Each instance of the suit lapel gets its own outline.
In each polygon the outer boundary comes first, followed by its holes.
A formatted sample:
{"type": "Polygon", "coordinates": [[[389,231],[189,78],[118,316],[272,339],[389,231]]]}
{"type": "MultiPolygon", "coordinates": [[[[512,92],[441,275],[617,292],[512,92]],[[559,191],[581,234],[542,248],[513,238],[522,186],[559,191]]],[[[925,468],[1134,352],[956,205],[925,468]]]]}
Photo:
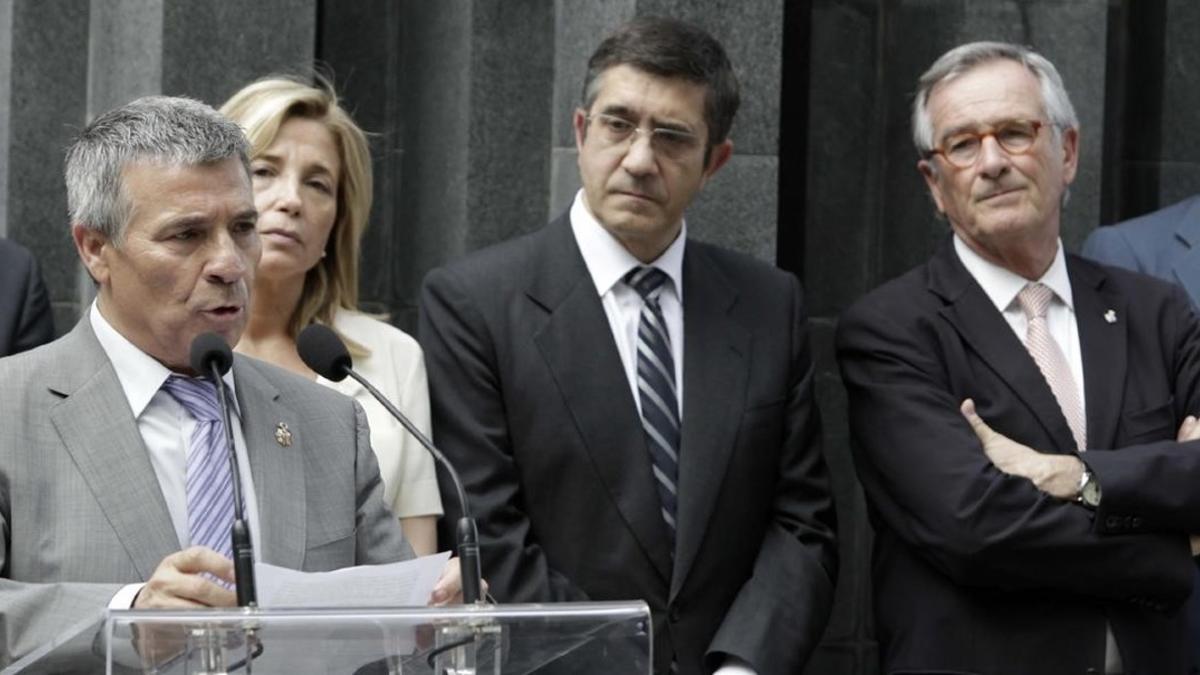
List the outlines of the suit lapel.
{"type": "Polygon", "coordinates": [[[1088,440],[1091,447],[1112,447],[1121,410],[1127,361],[1126,299],[1104,288],[1104,273],[1098,268],[1068,255],[1067,261],[1074,299],[1076,320],[1079,333],[1083,368],[1088,440]]]}
{"type": "Polygon", "coordinates": [[[1172,266],[1172,272],[1180,284],[1186,291],[1189,297],[1195,299],[1200,297],[1200,198],[1193,198],[1175,232],[1176,239],[1187,249],[1175,261],[1172,266]]]}
{"type": "Polygon", "coordinates": [[[953,248],[952,240],[948,238],[929,264],[930,290],[943,298],[947,303],[941,310],[942,317],[948,321],[1000,380],[1007,384],[1016,398],[1021,400],[1055,444],[1054,450],[1061,453],[1074,453],[1075,444],[1071,430],[1049,385],[1020,340],[987,295],[962,264],[953,248]]]}
{"type": "Polygon", "coordinates": [[[671,579],[671,557],[666,526],[662,519],[648,453],[636,407],[603,307],[582,259],[565,216],[549,225],[539,243],[547,249],[535,258],[545,263],[545,268],[536,270],[527,294],[546,313],[544,323],[534,327],[534,340],[547,364],[592,463],[622,517],[664,581],[671,579]]]}
{"type": "Polygon", "coordinates": [[[671,598],[681,589],[703,540],[736,439],[739,420],[745,404],[749,334],[730,316],[738,296],[723,274],[704,254],[703,249],[688,244],[683,266],[684,306],[684,357],[682,438],[679,459],[677,534],[675,572],[672,578],[671,598]]]}
{"type": "Polygon", "coordinates": [[[280,401],[280,392],[258,371],[259,365],[252,360],[236,354],[234,373],[245,442],[255,489],[262,549],[259,557],[264,561],[293,569],[302,569],[306,542],[306,502],[304,473],[305,439],[301,432],[303,422],[280,401]],[[275,438],[279,424],[285,424],[291,435],[290,445],[285,446],[275,438]]]}
{"type": "Polygon", "coordinates": [[[86,314],[64,343],[65,351],[73,355],[72,363],[58,371],[46,374],[51,393],[64,398],[49,411],[51,419],[66,448],[129,556],[141,579],[148,579],[164,557],[180,549],[180,544],[146,448],[114,369],[94,335],[86,314]]]}

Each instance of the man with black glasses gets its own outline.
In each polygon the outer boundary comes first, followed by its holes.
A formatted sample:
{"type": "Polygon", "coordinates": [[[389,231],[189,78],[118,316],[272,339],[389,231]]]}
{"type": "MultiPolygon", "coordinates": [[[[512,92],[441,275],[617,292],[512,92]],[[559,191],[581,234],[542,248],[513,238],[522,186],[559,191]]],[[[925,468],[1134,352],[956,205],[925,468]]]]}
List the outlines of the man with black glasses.
{"type": "Polygon", "coordinates": [[[884,672],[1058,675],[1065,673],[1185,673],[1190,668],[1185,616],[1180,607],[1193,587],[1188,533],[1200,532],[1200,456],[1194,412],[1200,409],[1200,327],[1183,294],[1166,283],[1065,255],[1059,235],[1061,208],[1078,166],[1079,125],[1060,77],[1051,62],[1022,46],[976,42],[948,51],[921,77],[914,104],[913,130],[921,171],[937,208],[952,230],[929,262],[873,291],[844,314],[838,326],[837,348],[849,401],[854,452],[877,536],[874,553],[875,610],[884,672]]]}
{"type": "Polygon", "coordinates": [[[835,569],[834,522],[812,390],[813,370],[800,291],[796,278],[750,258],[688,239],[683,212],[733,152],[727,136],[738,104],[738,87],[724,50],[709,34],[675,20],[637,19],[604,41],[591,58],[581,106],[573,116],[583,188],[569,212],[535,233],[484,251],[430,273],[422,295],[419,337],[426,351],[436,440],[462,472],[479,522],[483,569],[499,602],[645,599],[653,614],[655,672],[797,674],[820,639],[831,607],[835,569]]]}

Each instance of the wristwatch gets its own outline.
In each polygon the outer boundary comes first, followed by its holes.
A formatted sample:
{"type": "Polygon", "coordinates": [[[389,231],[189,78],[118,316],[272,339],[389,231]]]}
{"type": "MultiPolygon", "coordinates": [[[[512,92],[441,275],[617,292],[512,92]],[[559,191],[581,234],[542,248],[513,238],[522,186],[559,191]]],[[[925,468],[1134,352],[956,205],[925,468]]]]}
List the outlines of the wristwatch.
{"type": "Polygon", "coordinates": [[[1101,486],[1091,470],[1085,465],[1081,476],[1075,501],[1080,504],[1090,509],[1096,509],[1100,503],[1101,495],[1101,486]]]}

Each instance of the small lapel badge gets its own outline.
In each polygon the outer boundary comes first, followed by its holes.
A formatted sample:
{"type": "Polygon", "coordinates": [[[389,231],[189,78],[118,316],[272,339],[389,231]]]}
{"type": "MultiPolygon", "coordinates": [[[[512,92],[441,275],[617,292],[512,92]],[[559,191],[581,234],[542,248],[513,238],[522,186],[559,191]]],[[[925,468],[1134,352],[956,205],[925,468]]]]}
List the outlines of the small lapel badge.
{"type": "Polygon", "coordinates": [[[290,447],[292,444],[292,434],[287,425],[280,421],[277,425],[274,436],[278,444],[283,447],[290,447]]]}
{"type": "Polygon", "coordinates": [[[1104,313],[1104,318],[1107,323],[1112,324],[1116,323],[1117,319],[1116,311],[1109,309],[1104,313]]]}

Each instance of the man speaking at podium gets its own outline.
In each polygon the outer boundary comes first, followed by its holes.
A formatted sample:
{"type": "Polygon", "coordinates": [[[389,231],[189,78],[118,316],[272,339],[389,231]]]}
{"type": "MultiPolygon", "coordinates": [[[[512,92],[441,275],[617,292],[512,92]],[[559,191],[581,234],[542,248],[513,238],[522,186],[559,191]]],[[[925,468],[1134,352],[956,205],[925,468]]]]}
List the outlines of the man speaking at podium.
{"type": "MultiPolygon", "coordinates": [[[[245,326],[254,272],[260,254],[246,143],[241,130],[206,105],[187,99],[148,96],[98,118],[84,129],[67,154],[66,178],[72,235],[82,262],[97,285],[97,300],[69,334],[46,346],[0,362],[0,666],[104,608],[178,608],[235,605],[234,569],[229,557],[233,483],[222,421],[213,417],[217,392],[210,380],[196,379],[188,363],[193,338],[210,331],[235,345],[245,326]],[[201,433],[211,424],[221,424],[219,433],[201,433]]],[[[223,381],[233,395],[232,432],[253,544],[260,560],[305,571],[321,571],[359,564],[392,562],[413,556],[395,520],[386,509],[363,410],[350,399],[265,363],[238,356],[223,381]]],[[[433,594],[440,601],[455,596],[458,589],[457,564],[452,563],[433,594]]]]}

